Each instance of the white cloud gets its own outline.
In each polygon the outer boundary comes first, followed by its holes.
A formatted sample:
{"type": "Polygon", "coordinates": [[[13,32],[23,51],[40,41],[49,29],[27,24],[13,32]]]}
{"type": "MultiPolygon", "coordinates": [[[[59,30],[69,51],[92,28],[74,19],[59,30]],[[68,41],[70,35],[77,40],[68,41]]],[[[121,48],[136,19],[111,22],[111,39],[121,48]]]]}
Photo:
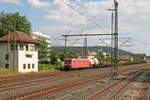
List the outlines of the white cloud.
{"type": "Polygon", "coordinates": [[[50,8],[48,12],[48,13],[44,18],[51,20],[53,20],[57,22],[63,23],[67,23],[82,24],[86,24],[86,19],[82,16],[81,16],[75,11],[71,9],[65,4],[62,2],[64,0],[56,0],[51,4],[54,6],[50,7],[50,8]],[[53,8],[55,5],[56,7],[55,9],[53,8]]]}
{"type": "Polygon", "coordinates": [[[11,3],[11,4],[22,5],[21,0],[0,0],[0,2],[11,3]]]}
{"type": "MultiPolygon", "coordinates": [[[[69,2],[66,1],[68,0],[54,0],[54,2],[50,4],[54,6],[51,6],[50,8],[48,12],[47,10],[48,14],[43,17],[50,20],[53,20],[57,22],[64,23],[69,23],[77,25],[84,25],[91,24],[91,18],[93,22],[97,24],[100,22],[105,21],[101,18],[100,17],[97,21],[97,19],[95,19],[95,16],[99,15],[100,12],[101,14],[107,10],[106,5],[109,4],[105,1],[103,1],[95,3],[96,2],[86,3],[82,2],[79,0],[78,1],[78,3],[83,3],[82,6],[83,7],[79,7],[77,3],[75,2],[70,3],[71,7],[72,5],[73,9],[66,4],[69,4],[69,2]],[[92,16],[90,15],[94,15],[94,17],[92,16]],[[55,5],[55,10],[54,8],[55,5]],[[79,11],[80,13],[77,12],[79,11]],[[101,8],[102,6],[102,10],[101,8]],[[89,20],[90,18],[90,22],[89,20]],[[75,9],[77,10],[74,10],[75,9]]],[[[105,15],[106,17],[106,12],[105,15]]]]}
{"type": "Polygon", "coordinates": [[[43,8],[51,6],[50,5],[50,3],[49,2],[45,2],[37,0],[28,0],[28,3],[32,6],[36,8],[42,8],[43,6],[43,8]]]}
{"type": "Polygon", "coordinates": [[[150,46],[148,42],[150,37],[150,30],[149,28],[150,24],[149,20],[150,14],[150,1],[148,0],[125,0],[127,1],[120,0],[119,5],[119,29],[120,35],[128,37],[126,36],[128,36],[132,37],[134,44],[134,46],[129,48],[131,51],[137,53],[145,53],[149,55],[150,55],[149,49],[150,51],[150,46]]]}
{"type": "MultiPolygon", "coordinates": [[[[104,33],[106,29],[107,28],[103,28],[106,26],[108,27],[110,32],[110,25],[111,13],[107,11],[107,9],[112,8],[113,3],[112,1],[114,0],[96,1],[85,2],[81,0],[78,0],[78,1],[82,7],[79,7],[75,2],[71,2],[70,5],[81,12],[83,14],[91,20],[99,24],[99,27],[89,21],[84,17],[75,11],[73,10],[64,3],[61,1],[67,1],[65,0],[54,0],[54,2],[51,2],[51,7],[49,7],[47,11],[47,15],[43,17],[47,20],[47,21],[56,23],[61,28],[57,28],[57,26],[53,25],[52,28],[48,28],[45,30],[55,32],[59,31],[60,35],[65,33],[69,30],[75,31],[73,30],[75,29],[76,31],[72,33],[77,33],[77,29],[79,31],[83,28],[85,33],[104,33]],[[68,27],[69,25],[69,28],[65,28],[68,27]]],[[[132,39],[136,41],[134,44],[136,46],[130,47],[131,48],[129,49],[136,53],[140,53],[146,52],[144,53],[150,54],[150,43],[148,42],[150,38],[150,28],[149,30],[150,22],[149,20],[150,16],[150,0],[119,0],[119,33],[120,37],[132,37],[132,39]]],[[[46,29],[42,28],[44,32],[44,30],[46,29]]]]}

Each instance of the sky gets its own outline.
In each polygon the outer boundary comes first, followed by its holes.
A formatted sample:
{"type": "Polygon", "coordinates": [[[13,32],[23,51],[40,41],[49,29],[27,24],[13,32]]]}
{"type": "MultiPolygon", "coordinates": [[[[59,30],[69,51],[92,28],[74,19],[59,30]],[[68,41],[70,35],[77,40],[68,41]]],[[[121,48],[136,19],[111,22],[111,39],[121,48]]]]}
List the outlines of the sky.
{"type": "MultiPolygon", "coordinates": [[[[21,16],[22,15],[28,16],[27,17],[27,19],[31,22],[33,30],[37,30],[43,32],[43,33],[51,36],[52,40],[52,45],[64,45],[64,41],[62,36],[60,35],[67,34],[78,34],[99,33],[99,34],[104,33],[109,34],[111,31],[111,12],[107,10],[110,9],[114,7],[113,2],[113,0],[0,0],[0,11],[4,10],[5,12],[10,13],[19,12],[21,16]]],[[[119,4],[119,44],[119,48],[122,49],[133,52],[134,53],[145,53],[150,56],[150,27],[149,29],[150,23],[150,0],[118,0],[119,4]],[[129,37],[130,41],[126,43],[121,47],[120,46],[123,43],[128,40],[129,37]]],[[[110,44],[110,36],[103,36],[99,37],[88,37],[88,45],[104,45],[103,41],[107,43],[104,44],[110,44]]],[[[83,44],[83,38],[81,37],[70,37],[68,40],[68,45],[79,44],[79,45],[83,44]]]]}

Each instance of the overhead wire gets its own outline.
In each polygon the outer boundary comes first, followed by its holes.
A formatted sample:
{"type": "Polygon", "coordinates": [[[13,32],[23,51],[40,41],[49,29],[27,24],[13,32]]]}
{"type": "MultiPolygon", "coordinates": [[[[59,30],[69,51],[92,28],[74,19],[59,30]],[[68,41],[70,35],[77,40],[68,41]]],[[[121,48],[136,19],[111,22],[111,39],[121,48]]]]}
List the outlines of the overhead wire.
{"type": "Polygon", "coordinates": [[[100,40],[105,44],[108,46],[112,46],[104,41],[105,40],[100,39],[98,40],[100,40]]]}
{"type": "Polygon", "coordinates": [[[129,38],[125,41],[118,46],[121,46],[125,44],[125,43],[129,42],[130,39],[131,41],[131,37],[129,38]]]}
{"type": "Polygon", "coordinates": [[[70,47],[74,47],[72,46],[77,43],[80,39],[74,39],[76,40],[72,42],[70,46],[70,47]]]}
{"type": "MultiPolygon", "coordinates": [[[[81,5],[80,3],[75,0],[74,1],[77,5],[78,6],[84,9],[85,11],[86,9],[86,14],[88,14],[92,17],[99,21],[99,19],[94,15],[90,14],[86,8],[82,6],[81,5]]],[[[109,29],[109,27],[104,24],[102,25],[107,29],[109,29]]],[[[101,16],[105,14],[104,12],[102,15],[101,13],[101,16]]]]}
{"type": "MultiPolygon", "coordinates": [[[[62,2],[72,9],[78,13],[82,16],[84,17],[90,22],[96,25],[97,27],[102,28],[102,26],[98,24],[94,21],[89,18],[90,17],[84,16],[86,15],[82,13],[78,10],[69,4],[67,3],[63,0],[62,1],[62,2]]],[[[106,33],[110,33],[108,31],[104,30],[106,33]]]]}

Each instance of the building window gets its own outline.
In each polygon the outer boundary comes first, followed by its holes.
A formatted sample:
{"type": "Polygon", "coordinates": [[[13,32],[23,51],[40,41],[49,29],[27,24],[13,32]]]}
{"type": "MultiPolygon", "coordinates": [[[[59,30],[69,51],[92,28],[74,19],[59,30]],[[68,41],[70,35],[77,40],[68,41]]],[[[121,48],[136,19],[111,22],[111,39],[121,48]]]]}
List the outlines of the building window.
{"type": "Polygon", "coordinates": [[[34,46],[32,45],[30,45],[30,51],[33,51],[34,50],[34,46]]]}
{"type": "Polygon", "coordinates": [[[35,44],[35,51],[37,51],[37,46],[35,44]]]}
{"type": "MultiPolygon", "coordinates": [[[[11,44],[11,50],[14,50],[14,44],[11,44]]],[[[17,46],[17,44],[15,49],[17,50],[18,49],[17,46]]]]}
{"type": "Polygon", "coordinates": [[[23,69],[26,69],[26,64],[23,64],[23,69]]]}
{"type": "Polygon", "coordinates": [[[30,64],[28,64],[28,69],[30,69],[30,64]]]}
{"type": "Polygon", "coordinates": [[[18,50],[18,45],[16,45],[16,50],[18,50]]]}
{"type": "Polygon", "coordinates": [[[9,60],[9,56],[10,55],[6,54],[5,59],[8,60],[9,60]]]}
{"type": "Polygon", "coordinates": [[[20,44],[20,50],[23,50],[24,49],[22,44],[21,46],[20,44]]]}
{"type": "Polygon", "coordinates": [[[11,45],[11,50],[14,50],[14,45],[11,45]]]}
{"type": "Polygon", "coordinates": [[[32,69],[34,69],[34,64],[32,64],[32,69]]]}
{"type": "Polygon", "coordinates": [[[5,67],[6,68],[8,69],[9,68],[9,64],[6,64],[5,67]]]}
{"type": "Polygon", "coordinates": [[[26,47],[26,51],[30,50],[29,49],[27,44],[26,47]]]}
{"type": "Polygon", "coordinates": [[[24,55],[27,57],[25,58],[32,58],[32,55],[28,54],[24,55]]]}

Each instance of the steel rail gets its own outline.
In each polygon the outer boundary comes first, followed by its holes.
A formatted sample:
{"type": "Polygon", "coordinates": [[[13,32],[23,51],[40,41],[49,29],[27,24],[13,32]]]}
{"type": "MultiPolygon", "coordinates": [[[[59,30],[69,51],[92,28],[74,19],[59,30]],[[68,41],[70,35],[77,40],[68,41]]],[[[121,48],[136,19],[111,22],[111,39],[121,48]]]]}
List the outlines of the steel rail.
{"type": "MultiPolygon", "coordinates": [[[[3,84],[4,84],[11,82],[15,82],[13,81],[17,82],[16,81],[24,80],[22,81],[31,79],[35,78],[36,80],[37,76],[39,78],[45,77],[45,75],[50,76],[50,75],[54,75],[56,73],[42,73],[44,74],[40,73],[40,74],[34,75],[24,75],[19,77],[19,76],[14,77],[12,78],[8,78],[7,80],[7,78],[3,80],[0,80],[0,85],[3,84]]],[[[67,72],[63,73],[65,72],[60,72],[58,73],[57,71],[57,74],[63,74],[64,73],[65,74],[67,72]]]]}
{"type": "Polygon", "coordinates": [[[130,76],[127,76],[123,78],[117,81],[116,81],[113,83],[109,85],[105,88],[97,92],[90,96],[85,99],[85,100],[89,100],[102,93],[112,87],[119,83],[125,79],[129,77],[130,76]]]}
{"type": "MultiPolygon", "coordinates": [[[[47,79],[35,81],[34,82],[30,81],[32,82],[23,83],[12,85],[5,86],[1,86],[0,89],[0,92],[3,92],[8,91],[14,89],[22,88],[31,86],[40,84],[45,83],[57,81],[57,80],[68,79],[74,76],[75,77],[76,76],[77,78],[80,74],[80,76],[85,75],[83,76],[88,75],[86,76],[92,75],[92,72],[89,73],[91,74],[87,73],[82,73],[78,74],[80,73],[73,75],[70,74],[69,76],[67,75],[64,76],[60,78],[58,78],[47,80],[47,79]],[[1,88],[5,88],[3,89],[1,89],[1,88]]],[[[99,71],[95,73],[98,73],[102,71],[102,70],[99,71]]]]}
{"type": "MultiPolygon", "coordinates": [[[[48,91],[50,92],[46,92],[46,94],[60,90],[62,90],[62,89],[71,87],[81,84],[92,81],[93,80],[100,79],[98,78],[103,78],[109,76],[111,76],[111,74],[106,73],[108,74],[103,74],[92,77],[88,79],[87,78],[85,79],[86,78],[78,80],[71,82],[67,82],[63,84],[58,84],[60,85],[52,86],[47,88],[37,89],[39,90],[34,90],[30,92],[20,94],[7,97],[8,98],[1,98],[0,100],[9,100],[14,99],[33,98],[37,97],[38,94],[38,96],[45,95],[45,92],[43,91],[48,91]]],[[[134,66],[134,68],[129,68],[122,70],[121,69],[119,73],[122,73],[129,70],[135,69],[136,68],[134,66]]],[[[138,68],[142,66],[140,66],[136,67],[137,69],[138,68]]]]}
{"type": "Polygon", "coordinates": [[[142,72],[140,72],[136,74],[130,79],[126,82],[118,89],[111,94],[113,95],[111,95],[107,98],[106,99],[106,100],[110,100],[122,90],[130,83],[140,74],[144,72],[143,70],[142,72]]]}
{"type": "MultiPolygon", "coordinates": [[[[12,77],[9,77],[7,80],[7,78],[3,80],[0,80],[0,86],[2,84],[6,84],[12,82],[14,82],[15,80],[15,82],[23,80],[23,81],[35,78],[35,80],[38,76],[38,78],[42,78],[46,76],[48,76],[48,77],[52,75],[60,75],[64,74],[62,75],[67,74],[71,74],[69,73],[73,74],[71,73],[76,73],[76,71],[73,71],[69,72],[54,72],[50,73],[50,72],[43,73],[39,73],[35,75],[24,75],[19,77],[19,76],[14,77],[16,76],[12,77]]],[[[81,70],[77,72],[79,72],[92,71],[96,69],[89,69],[87,70],[81,70]]]]}
{"type": "Polygon", "coordinates": [[[133,78],[131,79],[126,82],[125,81],[125,85],[124,83],[123,86],[117,90],[110,96],[105,100],[110,100],[118,93],[124,88],[134,79],[136,75],[138,75],[143,72],[144,71],[140,72],[136,72],[135,76],[134,74],[133,77],[131,75],[135,73],[132,73],[123,78],[119,80],[114,82],[103,89],[86,98],[85,100],[90,100],[96,96],[111,88],[114,86],[115,86],[119,83],[128,78],[132,78],[131,77],[133,78]]]}
{"type": "Polygon", "coordinates": [[[11,100],[15,99],[20,100],[28,100],[32,98],[34,98],[38,96],[44,95],[50,93],[55,92],[59,90],[61,90],[65,88],[67,88],[78,85],[83,84],[87,82],[89,82],[97,79],[102,78],[109,76],[110,76],[110,73],[105,73],[107,74],[104,74],[92,77],[87,79],[86,77],[86,79],[82,79],[71,82],[68,82],[54,86],[51,86],[49,87],[36,90],[26,93],[16,95],[7,97],[8,98],[4,98],[0,99],[1,100],[11,100]]]}
{"type": "MultiPolygon", "coordinates": [[[[48,79],[39,80],[35,81],[31,81],[18,84],[15,84],[13,85],[14,84],[5,86],[0,86],[0,92],[3,92],[15,89],[27,87],[40,84],[45,83],[51,82],[63,79],[70,79],[68,78],[72,77],[72,75],[69,73],[66,74],[70,74],[70,76],[66,75],[68,76],[64,76],[60,78],[47,80],[48,79]]],[[[88,73],[89,74],[81,73],[79,74],[75,75],[77,74],[73,75],[74,76],[76,76],[80,75],[80,76],[86,74],[84,75],[88,75],[90,74],[88,73]]],[[[108,69],[104,69],[102,70],[106,70],[108,69]]],[[[92,72],[91,70],[90,70],[92,74],[93,69],[92,72]]],[[[101,69],[100,71],[102,71],[101,69]]],[[[99,71],[98,70],[98,72],[99,72],[99,71]]]]}

